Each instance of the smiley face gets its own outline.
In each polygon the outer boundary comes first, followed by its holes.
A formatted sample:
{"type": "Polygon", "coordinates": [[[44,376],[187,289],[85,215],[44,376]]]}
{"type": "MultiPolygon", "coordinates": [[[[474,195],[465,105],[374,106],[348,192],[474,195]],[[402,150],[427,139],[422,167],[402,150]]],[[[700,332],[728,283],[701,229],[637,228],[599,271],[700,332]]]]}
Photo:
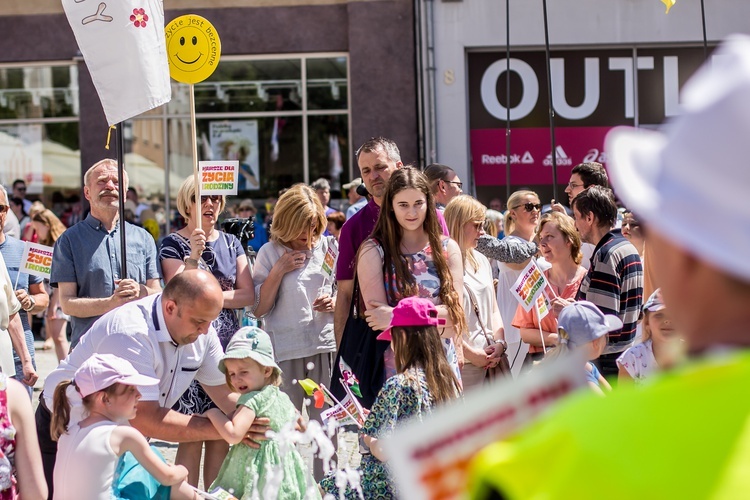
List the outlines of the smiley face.
{"type": "Polygon", "coordinates": [[[195,15],[186,15],[175,19],[165,27],[165,33],[167,44],[167,52],[171,77],[178,81],[191,84],[201,82],[210,76],[217,67],[221,51],[219,36],[212,24],[203,18],[195,15]]]}

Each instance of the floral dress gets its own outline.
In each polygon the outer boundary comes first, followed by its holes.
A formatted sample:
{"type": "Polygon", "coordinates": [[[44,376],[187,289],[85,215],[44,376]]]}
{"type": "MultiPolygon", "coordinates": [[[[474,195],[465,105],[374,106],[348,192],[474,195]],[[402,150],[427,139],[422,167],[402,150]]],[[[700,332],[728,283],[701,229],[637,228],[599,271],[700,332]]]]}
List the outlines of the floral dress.
{"type": "MultiPolygon", "coordinates": [[[[223,291],[234,290],[237,274],[237,257],[244,255],[241,244],[236,236],[220,231],[217,240],[207,242],[199,263],[199,267],[212,273],[219,283],[223,291]]],[[[193,381],[187,390],[173,408],[183,414],[200,414],[215,406],[197,381],[193,381]]],[[[190,256],[191,249],[189,240],[176,232],[164,237],[159,252],[159,262],[168,259],[176,259],[181,261],[190,256]]],[[[239,321],[233,309],[222,309],[218,317],[212,324],[224,349],[233,335],[239,328],[239,321]]]]}
{"type": "MultiPolygon", "coordinates": [[[[261,496],[283,500],[319,499],[320,495],[311,474],[297,450],[293,446],[285,451],[277,439],[262,441],[260,449],[253,449],[242,443],[233,445],[224,461],[217,477],[209,489],[220,487],[242,500],[257,498],[261,496]],[[276,491],[271,492],[265,489],[276,484],[278,473],[283,473],[283,477],[278,483],[276,491]]],[[[255,412],[256,416],[269,418],[271,422],[271,430],[278,434],[285,426],[290,426],[297,420],[297,412],[288,396],[273,385],[268,385],[260,391],[253,391],[240,396],[236,406],[246,406],[255,412]]]]}
{"type": "MultiPolygon", "coordinates": [[[[410,418],[417,418],[421,420],[423,415],[430,412],[433,407],[433,399],[427,386],[424,371],[420,368],[413,368],[389,378],[378,395],[359,434],[380,438],[391,434],[397,425],[410,418]]],[[[386,463],[380,461],[371,454],[363,455],[359,470],[361,477],[361,489],[366,500],[394,499],[398,497],[386,463]]],[[[330,472],[320,483],[324,492],[332,494],[338,499],[339,495],[335,479],[335,472],[330,472]]],[[[349,487],[344,495],[348,499],[359,499],[359,493],[349,487]]]]}
{"type": "Polygon", "coordinates": [[[12,500],[17,498],[15,485],[16,481],[13,474],[15,453],[15,439],[16,431],[10,420],[9,412],[7,404],[7,376],[0,372],[0,500],[12,500]]]}
{"type": "MultiPolygon", "coordinates": [[[[439,296],[440,286],[440,279],[433,258],[430,244],[415,254],[401,254],[405,258],[417,284],[419,297],[429,299],[436,305],[441,305],[441,300],[439,296]]],[[[453,339],[441,339],[444,344],[444,349],[449,364],[460,385],[462,380],[456,349],[453,339]]],[[[402,297],[398,294],[396,272],[392,270],[383,280],[390,307],[395,307],[402,297]],[[389,290],[394,290],[395,302],[391,303],[389,290]]],[[[396,374],[395,361],[393,350],[389,347],[384,356],[385,360],[385,375],[386,379],[396,374]]],[[[446,252],[449,239],[442,240],[444,254],[446,252]]],[[[384,253],[382,247],[376,244],[382,260],[384,253]]]]}

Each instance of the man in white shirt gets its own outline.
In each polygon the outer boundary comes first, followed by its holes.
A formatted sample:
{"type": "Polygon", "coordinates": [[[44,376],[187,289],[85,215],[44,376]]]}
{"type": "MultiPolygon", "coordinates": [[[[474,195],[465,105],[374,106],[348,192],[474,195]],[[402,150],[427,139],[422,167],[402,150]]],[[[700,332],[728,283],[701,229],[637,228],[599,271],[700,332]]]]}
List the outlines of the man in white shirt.
{"type": "MultiPolygon", "coordinates": [[[[75,349],[47,378],[37,411],[36,419],[46,478],[52,497],[52,478],[57,444],[49,438],[49,408],[53,408],[52,396],[59,382],[72,379],[75,372],[85,360],[95,353],[111,353],[128,360],[140,374],[160,379],[159,386],[139,387],[142,397],[138,404],[138,414],[130,423],[146,436],[173,442],[217,440],[221,438],[208,419],[180,414],[170,409],[195,378],[218,406],[227,413],[234,410],[237,395],[230,392],[218,365],[223,352],[217,336],[208,334],[214,329],[211,325],[223,307],[222,288],[212,275],[202,270],[190,270],[177,275],[167,285],[162,294],[148,296],[110,311],[97,320],[75,349]]],[[[81,397],[70,387],[67,393],[72,405],[70,426],[82,418],[81,397]]]]}

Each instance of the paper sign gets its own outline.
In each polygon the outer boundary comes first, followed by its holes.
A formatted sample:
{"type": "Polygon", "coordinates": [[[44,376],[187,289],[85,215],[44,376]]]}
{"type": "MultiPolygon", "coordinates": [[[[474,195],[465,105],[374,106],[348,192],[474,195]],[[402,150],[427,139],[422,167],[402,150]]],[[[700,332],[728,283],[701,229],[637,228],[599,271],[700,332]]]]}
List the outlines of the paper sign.
{"type": "Polygon", "coordinates": [[[330,278],[332,278],[334,273],[336,258],[337,260],[338,252],[337,245],[332,242],[329,246],[323,261],[322,268],[323,272],[330,278]]]}
{"type": "Polygon", "coordinates": [[[194,14],[181,16],[171,21],[165,26],[164,31],[166,42],[170,76],[175,80],[182,83],[193,84],[204,81],[214,72],[218,65],[221,54],[221,43],[217,32],[213,25],[206,19],[194,14]]]}
{"type": "Polygon", "coordinates": [[[38,244],[26,241],[19,271],[25,273],[43,278],[49,279],[50,275],[53,252],[53,248],[51,247],[38,244]]]}
{"type": "Polygon", "coordinates": [[[389,469],[395,477],[401,498],[416,500],[461,498],[465,494],[466,476],[470,461],[486,445],[509,436],[531,422],[541,412],[554,402],[585,385],[584,360],[580,355],[561,358],[535,369],[527,375],[476,389],[465,396],[463,400],[437,409],[422,420],[413,420],[397,428],[391,436],[383,438],[383,447],[389,458],[389,469]]]}
{"type": "Polygon", "coordinates": [[[363,421],[361,413],[359,413],[357,403],[348,393],[347,396],[341,400],[341,402],[325,411],[321,412],[321,419],[324,424],[329,420],[333,419],[341,425],[361,425],[361,423],[353,419],[352,416],[363,421]]]}
{"type": "Polygon", "coordinates": [[[538,317],[539,322],[548,315],[550,308],[550,303],[545,292],[541,293],[536,301],[536,305],[538,317]]]}
{"type": "Polygon", "coordinates": [[[540,294],[542,294],[548,283],[544,275],[537,265],[533,258],[525,268],[524,268],[519,277],[510,289],[511,292],[523,307],[525,311],[530,311],[540,294]]]}
{"type": "Polygon", "coordinates": [[[200,191],[200,195],[237,195],[237,176],[239,165],[239,161],[199,161],[200,191]]]}

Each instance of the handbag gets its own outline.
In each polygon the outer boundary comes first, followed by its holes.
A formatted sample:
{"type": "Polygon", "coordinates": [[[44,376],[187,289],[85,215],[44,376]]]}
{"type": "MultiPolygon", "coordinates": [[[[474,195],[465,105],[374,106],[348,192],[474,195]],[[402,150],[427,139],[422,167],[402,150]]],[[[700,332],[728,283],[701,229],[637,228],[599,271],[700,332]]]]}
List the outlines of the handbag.
{"type": "Polygon", "coordinates": [[[359,388],[362,395],[361,402],[365,408],[370,408],[374,402],[385,381],[384,353],[391,343],[384,341],[379,341],[376,337],[381,332],[371,329],[363,315],[364,310],[357,277],[355,272],[354,281],[354,287],[348,317],[343,331],[341,343],[334,362],[330,390],[340,402],[347,395],[339,380],[343,378],[341,371],[341,359],[347,364],[359,381],[359,388]]]}
{"type": "MultiPolygon", "coordinates": [[[[496,380],[507,376],[511,376],[511,367],[505,350],[500,357],[497,366],[493,367],[487,367],[485,373],[485,383],[491,383],[496,380]]],[[[488,346],[498,343],[495,340],[487,331],[482,320],[477,302],[473,292],[465,282],[464,286],[466,290],[481,330],[487,342],[488,346]]]]}

